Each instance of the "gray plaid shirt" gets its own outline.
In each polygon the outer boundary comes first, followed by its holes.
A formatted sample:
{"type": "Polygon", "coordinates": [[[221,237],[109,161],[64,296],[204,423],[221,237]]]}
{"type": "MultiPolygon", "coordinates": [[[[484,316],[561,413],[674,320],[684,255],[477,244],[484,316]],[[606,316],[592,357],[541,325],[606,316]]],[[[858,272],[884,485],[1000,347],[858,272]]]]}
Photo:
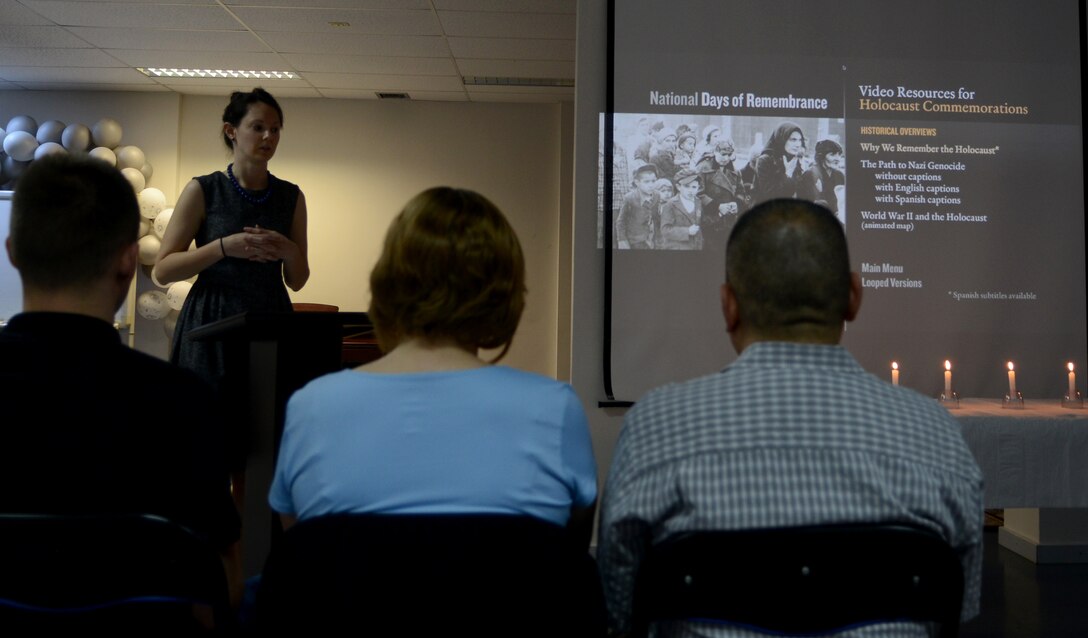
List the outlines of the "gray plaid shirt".
{"type": "MultiPolygon", "coordinates": [[[[865,372],[843,347],[760,341],[750,346],[722,372],[649,392],[626,416],[605,487],[599,533],[598,556],[612,627],[622,631],[629,628],[634,578],[648,545],[687,530],[781,527],[848,522],[901,522],[925,527],[938,533],[960,552],[965,577],[964,620],[978,614],[982,553],[982,475],[963,439],[958,423],[935,401],[904,388],[892,386],[865,372]]],[[[865,635],[919,634],[921,626],[899,624],[871,628],[865,635]]],[[[751,635],[740,630],[717,630],[714,635],[751,635]]],[[[697,629],[689,624],[680,634],[697,629]]]]}

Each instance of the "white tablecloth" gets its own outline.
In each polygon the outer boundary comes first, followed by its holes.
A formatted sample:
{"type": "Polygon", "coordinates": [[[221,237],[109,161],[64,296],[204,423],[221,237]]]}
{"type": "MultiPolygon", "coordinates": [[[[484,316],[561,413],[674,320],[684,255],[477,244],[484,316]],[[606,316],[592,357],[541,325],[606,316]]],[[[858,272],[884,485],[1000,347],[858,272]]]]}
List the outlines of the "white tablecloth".
{"type": "Polygon", "coordinates": [[[1025,401],[1025,409],[1003,409],[1000,400],[966,399],[960,402],[961,409],[949,411],[961,424],[964,437],[983,473],[985,481],[985,507],[990,508],[1088,508],[1088,410],[1063,409],[1058,401],[1025,401]]]}

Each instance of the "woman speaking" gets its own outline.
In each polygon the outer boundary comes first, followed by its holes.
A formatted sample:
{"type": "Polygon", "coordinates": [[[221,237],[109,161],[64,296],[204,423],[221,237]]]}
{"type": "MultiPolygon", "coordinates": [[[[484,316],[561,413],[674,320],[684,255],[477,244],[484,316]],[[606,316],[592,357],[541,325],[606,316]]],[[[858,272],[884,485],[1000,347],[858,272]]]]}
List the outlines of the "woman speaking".
{"type": "Polygon", "coordinates": [[[191,329],[246,311],[290,311],[292,306],[284,284],[297,291],[306,283],[309,275],[306,242],[306,206],[303,194],[296,185],[273,176],[267,166],[276,151],[283,122],[283,112],[273,96],[259,87],[249,92],[234,92],[223,114],[223,140],[233,156],[225,170],[195,178],[186,185],[177,202],[153,271],[158,282],[167,283],[200,275],[186,299],[176,324],[171,361],[196,373],[219,390],[224,366],[223,343],[216,341],[192,341],[187,334],[191,329]],[[187,250],[195,239],[196,250],[187,250]]]}

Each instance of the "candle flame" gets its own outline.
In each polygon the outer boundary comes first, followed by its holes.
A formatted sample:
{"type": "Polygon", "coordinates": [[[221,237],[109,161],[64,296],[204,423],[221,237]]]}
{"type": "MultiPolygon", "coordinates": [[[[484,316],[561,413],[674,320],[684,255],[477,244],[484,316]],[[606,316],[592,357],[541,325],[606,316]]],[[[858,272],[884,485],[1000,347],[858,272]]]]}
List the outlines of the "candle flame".
{"type": "Polygon", "coordinates": [[[1015,370],[1014,369],[1014,365],[1013,362],[1009,361],[1007,364],[1008,369],[1011,371],[1015,370]]]}
{"type": "Polygon", "coordinates": [[[951,364],[949,360],[946,360],[944,364],[945,369],[949,371],[951,370],[951,364]]]}
{"type": "Polygon", "coordinates": [[[899,368],[898,363],[896,362],[892,362],[891,366],[893,370],[898,370],[899,368]]]}
{"type": "Polygon", "coordinates": [[[1074,364],[1071,362],[1070,361],[1067,365],[1068,370],[1071,372],[1075,371],[1074,370],[1074,364]]]}

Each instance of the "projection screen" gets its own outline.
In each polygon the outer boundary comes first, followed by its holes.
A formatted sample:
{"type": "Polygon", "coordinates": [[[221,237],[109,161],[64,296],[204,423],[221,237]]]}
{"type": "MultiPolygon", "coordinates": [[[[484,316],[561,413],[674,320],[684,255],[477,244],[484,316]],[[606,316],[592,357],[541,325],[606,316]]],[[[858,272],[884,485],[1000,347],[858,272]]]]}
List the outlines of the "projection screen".
{"type": "Polygon", "coordinates": [[[889,379],[891,362],[899,364],[901,384],[931,395],[940,393],[945,360],[950,360],[960,396],[1001,396],[1006,389],[1006,363],[1014,362],[1027,398],[1060,398],[1069,361],[1083,371],[1086,357],[1084,154],[1082,122],[1082,4],[1071,0],[884,3],[852,0],[829,4],[748,0],[618,0],[614,12],[613,108],[601,115],[598,228],[598,248],[612,260],[611,382],[616,398],[635,399],[651,387],[719,370],[735,356],[728,342],[717,296],[724,277],[725,238],[736,219],[760,199],[784,195],[819,200],[835,209],[849,240],[852,266],[863,278],[864,298],[859,320],[849,325],[843,343],[868,370],[889,379]],[[699,185],[692,199],[683,201],[688,182],[693,172],[699,185]],[[637,183],[652,172],[655,194],[637,183]]]}

